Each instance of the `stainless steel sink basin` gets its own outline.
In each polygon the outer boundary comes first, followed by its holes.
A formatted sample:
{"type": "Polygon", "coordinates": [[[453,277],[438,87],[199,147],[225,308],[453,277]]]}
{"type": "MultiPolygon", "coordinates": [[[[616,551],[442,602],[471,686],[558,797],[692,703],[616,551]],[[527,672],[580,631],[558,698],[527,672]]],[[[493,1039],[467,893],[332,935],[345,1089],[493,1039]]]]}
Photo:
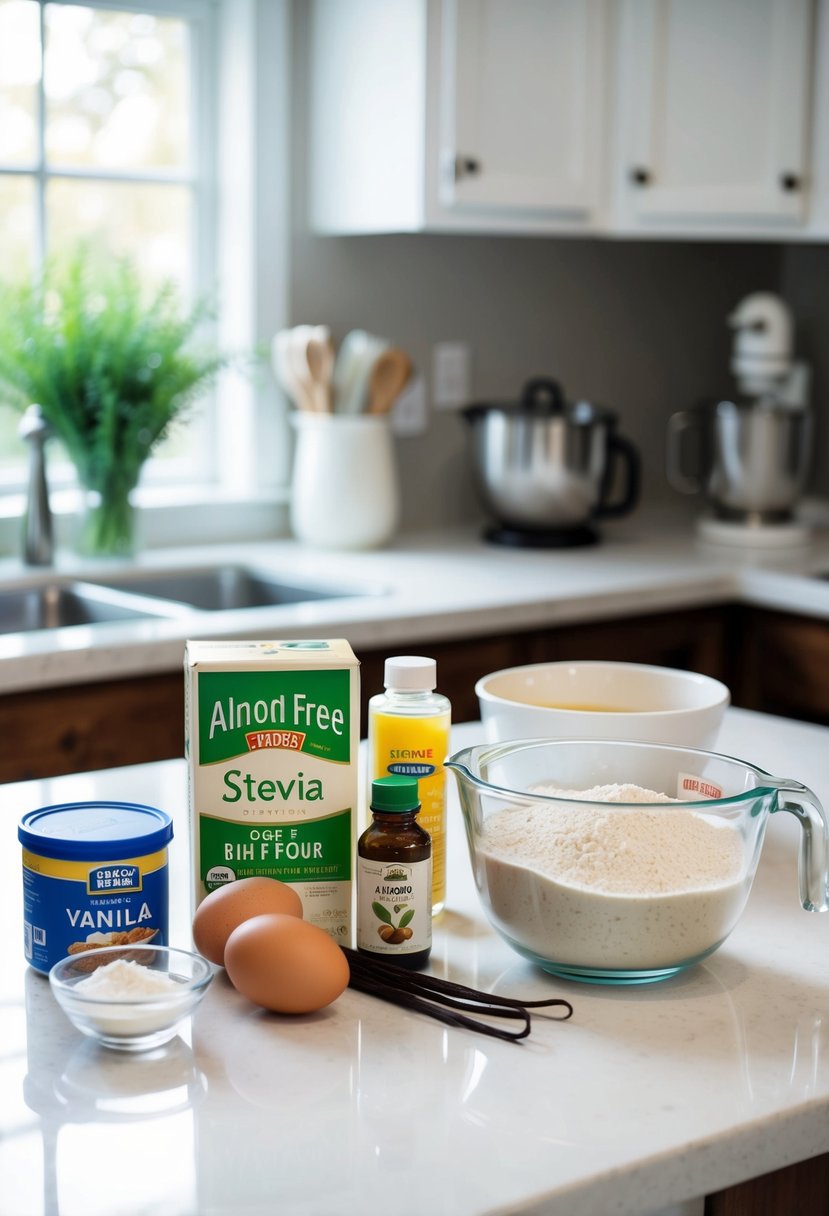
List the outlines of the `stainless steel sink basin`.
{"type": "Polygon", "coordinates": [[[118,580],[109,580],[103,585],[110,589],[177,602],[202,611],[222,611],[281,605],[368,594],[372,593],[371,589],[287,580],[235,565],[229,564],[200,569],[127,575],[118,580]]]}
{"type": "Polygon", "coordinates": [[[137,599],[133,594],[78,581],[0,591],[0,634],[27,632],[45,629],[130,620],[151,617],[168,617],[178,615],[174,607],[137,599]]]}
{"type": "Polygon", "coordinates": [[[257,608],[380,593],[377,587],[348,587],[302,580],[285,580],[231,564],[193,569],[129,573],[108,581],[58,580],[42,585],[0,590],[0,635],[145,618],[186,619],[196,613],[257,608]]]}

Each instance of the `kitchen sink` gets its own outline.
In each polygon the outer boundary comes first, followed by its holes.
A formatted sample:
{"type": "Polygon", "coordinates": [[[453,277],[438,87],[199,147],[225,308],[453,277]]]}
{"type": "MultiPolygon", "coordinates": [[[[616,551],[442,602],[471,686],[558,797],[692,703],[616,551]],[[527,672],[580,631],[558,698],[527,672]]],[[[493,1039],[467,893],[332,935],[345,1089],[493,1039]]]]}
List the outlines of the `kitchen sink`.
{"type": "Polygon", "coordinates": [[[349,587],[306,580],[283,579],[231,563],[195,569],[128,573],[118,578],[101,581],[68,580],[30,587],[0,590],[0,635],[58,628],[152,618],[161,619],[188,619],[195,613],[248,609],[301,603],[327,599],[378,594],[378,587],[349,587]]]}
{"type": "Polygon", "coordinates": [[[232,564],[200,569],[164,571],[145,574],[125,575],[121,580],[109,580],[102,585],[109,589],[176,602],[204,611],[223,611],[282,605],[359,595],[372,594],[371,589],[311,583],[288,580],[232,564]]]}
{"type": "Polygon", "coordinates": [[[0,635],[46,629],[157,617],[169,618],[180,614],[177,605],[165,605],[139,599],[133,594],[87,583],[77,581],[63,584],[50,584],[29,588],[0,591],[0,635]]]}

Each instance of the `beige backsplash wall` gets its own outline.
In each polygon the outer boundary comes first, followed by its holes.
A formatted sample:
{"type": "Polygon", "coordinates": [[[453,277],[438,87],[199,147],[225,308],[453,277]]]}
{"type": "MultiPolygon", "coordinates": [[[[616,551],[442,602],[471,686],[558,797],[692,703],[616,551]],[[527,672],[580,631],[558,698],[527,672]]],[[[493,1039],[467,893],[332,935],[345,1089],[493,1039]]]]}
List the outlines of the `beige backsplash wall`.
{"type": "MultiPolygon", "coordinates": [[[[353,326],[380,333],[407,348],[429,383],[432,346],[443,339],[467,342],[472,352],[472,396],[477,399],[515,397],[528,376],[543,374],[558,378],[569,396],[593,400],[618,410],[621,431],[637,443],[643,458],[645,499],[652,501],[679,499],[666,482],[663,466],[667,416],[705,395],[728,389],[730,338],[724,317],[749,290],[777,288],[781,252],[774,246],[654,243],[536,238],[420,235],[341,238],[311,236],[298,225],[294,241],[291,310],[294,322],[328,323],[337,342],[353,326]]],[[[412,528],[478,518],[483,515],[474,495],[463,420],[454,413],[430,412],[429,428],[422,437],[398,439],[404,503],[403,527],[412,528]]]]}

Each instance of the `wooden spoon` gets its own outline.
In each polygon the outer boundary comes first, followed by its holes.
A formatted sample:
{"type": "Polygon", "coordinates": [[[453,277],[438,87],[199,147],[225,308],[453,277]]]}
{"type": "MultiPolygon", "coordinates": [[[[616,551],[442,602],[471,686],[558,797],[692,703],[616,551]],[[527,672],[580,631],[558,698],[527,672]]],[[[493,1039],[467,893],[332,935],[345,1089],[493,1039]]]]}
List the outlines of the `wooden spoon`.
{"type": "Polygon", "coordinates": [[[400,348],[389,348],[378,356],[372,367],[369,379],[368,402],[368,413],[374,415],[387,413],[391,408],[410,378],[413,369],[410,357],[400,348]]]}
{"type": "Polygon", "coordinates": [[[330,339],[313,336],[307,341],[306,354],[307,363],[311,378],[317,411],[330,413],[333,407],[332,388],[331,384],[335,357],[333,344],[330,339]]]}

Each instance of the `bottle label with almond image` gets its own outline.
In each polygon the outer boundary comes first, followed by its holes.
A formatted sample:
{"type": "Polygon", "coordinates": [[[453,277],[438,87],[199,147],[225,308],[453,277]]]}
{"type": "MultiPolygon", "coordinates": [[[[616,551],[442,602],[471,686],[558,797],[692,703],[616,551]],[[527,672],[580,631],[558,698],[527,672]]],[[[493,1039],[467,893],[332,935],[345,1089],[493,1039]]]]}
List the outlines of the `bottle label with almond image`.
{"type": "Polygon", "coordinates": [[[358,894],[357,921],[357,948],[387,956],[416,953],[430,948],[432,935],[431,899],[432,881],[432,859],[406,863],[381,861],[359,856],[358,861],[357,886],[358,894]]]}

